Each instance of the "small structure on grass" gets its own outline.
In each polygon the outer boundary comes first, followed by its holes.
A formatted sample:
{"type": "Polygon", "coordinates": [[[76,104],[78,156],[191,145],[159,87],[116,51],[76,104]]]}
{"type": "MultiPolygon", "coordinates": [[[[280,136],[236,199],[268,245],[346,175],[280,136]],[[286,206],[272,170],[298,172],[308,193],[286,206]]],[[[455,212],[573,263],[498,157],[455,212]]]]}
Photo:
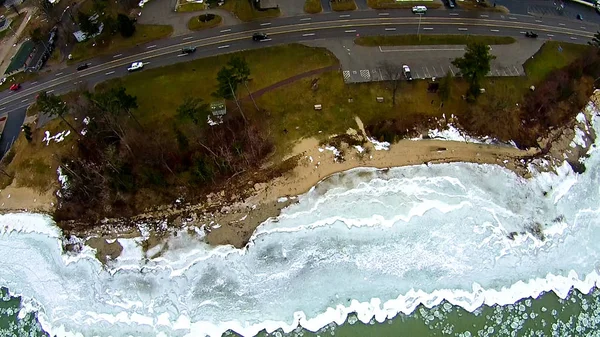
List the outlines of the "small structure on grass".
{"type": "Polygon", "coordinates": [[[210,105],[211,112],[213,116],[224,116],[226,113],[226,106],[224,101],[219,101],[217,102],[212,102],[210,105]]]}

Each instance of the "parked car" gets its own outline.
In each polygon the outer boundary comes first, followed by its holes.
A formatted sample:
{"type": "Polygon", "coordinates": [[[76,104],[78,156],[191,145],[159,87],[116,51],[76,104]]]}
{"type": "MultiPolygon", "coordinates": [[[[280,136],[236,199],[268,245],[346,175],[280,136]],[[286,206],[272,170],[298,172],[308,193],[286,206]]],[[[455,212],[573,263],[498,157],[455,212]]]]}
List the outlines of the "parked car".
{"type": "Polygon", "coordinates": [[[134,62],[126,69],[130,72],[131,72],[143,69],[144,63],[140,61],[136,61],[138,62],[134,62]]]}
{"type": "Polygon", "coordinates": [[[265,33],[254,33],[252,37],[254,41],[260,41],[267,40],[269,38],[267,34],[265,33]]]}
{"type": "Polygon", "coordinates": [[[12,91],[16,91],[20,89],[21,87],[22,86],[18,83],[15,83],[11,85],[9,89],[12,91]]]}
{"type": "Polygon", "coordinates": [[[403,74],[406,79],[406,80],[410,81],[414,80],[413,79],[410,68],[406,65],[403,65],[402,68],[403,74]]]}
{"type": "Polygon", "coordinates": [[[425,14],[427,11],[427,7],[425,6],[420,5],[418,6],[413,6],[412,9],[413,14],[425,14]]]}
{"type": "Polygon", "coordinates": [[[445,0],[446,5],[450,8],[455,8],[455,4],[453,0],[445,0]]]}
{"type": "Polygon", "coordinates": [[[83,63],[85,64],[81,64],[77,66],[77,71],[79,71],[87,69],[89,67],[89,63],[83,63]]]}
{"type": "Polygon", "coordinates": [[[191,54],[195,52],[196,51],[196,47],[186,47],[182,49],[182,53],[185,54],[191,54]]]}
{"type": "Polygon", "coordinates": [[[538,34],[533,32],[534,31],[529,31],[525,33],[525,37],[532,38],[537,38],[538,36],[538,34]]]}

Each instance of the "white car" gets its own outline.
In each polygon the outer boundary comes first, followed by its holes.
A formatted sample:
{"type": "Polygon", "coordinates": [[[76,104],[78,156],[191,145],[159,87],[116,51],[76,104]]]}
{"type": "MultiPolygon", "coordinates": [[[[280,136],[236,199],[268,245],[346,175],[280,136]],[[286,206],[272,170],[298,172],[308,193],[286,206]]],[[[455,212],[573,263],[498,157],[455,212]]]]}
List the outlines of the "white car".
{"type": "Polygon", "coordinates": [[[130,67],[129,67],[126,69],[130,72],[142,69],[144,65],[143,62],[139,61],[137,62],[133,62],[130,67]]]}
{"type": "Polygon", "coordinates": [[[410,68],[406,65],[403,65],[402,68],[404,76],[407,79],[405,80],[411,81],[413,80],[410,68]]]}
{"type": "Polygon", "coordinates": [[[425,6],[420,5],[418,6],[413,6],[412,9],[413,14],[425,14],[427,11],[427,7],[425,6]]]}

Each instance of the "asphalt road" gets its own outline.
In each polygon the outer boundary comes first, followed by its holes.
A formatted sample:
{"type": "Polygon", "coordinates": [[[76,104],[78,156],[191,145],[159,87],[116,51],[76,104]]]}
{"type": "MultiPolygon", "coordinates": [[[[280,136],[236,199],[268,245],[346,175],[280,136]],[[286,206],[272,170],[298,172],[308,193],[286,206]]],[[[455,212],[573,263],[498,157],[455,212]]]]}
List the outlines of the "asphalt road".
{"type": "MultiPolygon", "coordinates": [[[[527,15],[518,15],[442,9],[428,11],[427,15],[420,18],[407,10],[359,11],[348,13],[332,13],[317,15],[279,18],[227,27],[220,27],[191,34],[147,43],[116,54],[89,60],[90,68],[78,72],[75,65],[51,73],[36,81],[22,84],[22,89],[17,92],[4,91],[0,93],[0,116],[9,114],[7,125],[19,124],[13,121],[22,120],[23,110],[33,103],[38,92],[45,91],[59,95],[73,90],[82,85],[92,86],[109,79],[125,76],[129,64],[135,61],[143,61],[146,69],[153,68],[206,57],[243,50],[297,42],[355,36],[410,34],[415,34],[419,28],[421,34],[462,34],[512,36],[522,36],[525,31],[532,30],[540,34],[539,38],[578,43],[587,43],[599,27],[597,23],[573,20],[561,17],[539,17],[527,15]],[[259,42],[252,41],[251,36],[255,32],[267,32],[272,39],[259,42]],[[191,55],[181,55],[180,49],[189,46],[198,46],[197,52],[191,55]]],[[[0,152],[4,152],[2,145],[10,140],[3,138],[0,144],[0,152]]],[[[15,133],[19,130],[6,130],[5,133],[15,133]]]]}

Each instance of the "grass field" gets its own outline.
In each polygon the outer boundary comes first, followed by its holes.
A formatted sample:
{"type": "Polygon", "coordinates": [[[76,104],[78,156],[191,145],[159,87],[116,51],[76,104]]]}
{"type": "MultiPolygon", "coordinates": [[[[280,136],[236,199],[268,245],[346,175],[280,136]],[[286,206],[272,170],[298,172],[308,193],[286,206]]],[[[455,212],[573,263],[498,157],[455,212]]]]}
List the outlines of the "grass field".
{"type": "MultiPolygon", "coordinates": [[[[196,31],[196,30],[200,30],[204,29],[211,28],[218,26],[222,21],[222,17],[217,15],[214,15],[212,19],[205,22],[206,21],[201,21],[200,18],[204,16],[202,15],[198,16],[196,16],[190,19],[187,25],[188,29],[196,31]]],[[[214,14],[209,14],[212,15],[214,14]]]]}
{"type": "Polygon", "coordinates": [[[6,81],[4,84],[0,85],[0,91],[7,90],[8,90],[10,86],[14,83],[22,83],[30,81],[32,81],[40,76],[40,74],[35,72],[20,72],[13,75],[9,76],[8,76],[6,81]]]}
{"type": "Polygon", "coordinates": [[[322,6],[320,0],[306,0],[304,7],[304,11],[307,13],[313,14],[320,13],[322,10],[322,6]]]}
{"type": "Polygon", "coordinates": [[[436,9],[442,7],[441,1],[406,1],[396,2],[393,0],[367,0],[367,4],[370,8],[377,9],[409,9],[415,6],[420,5],[425,6],[429,9],[436,9]]]}
{"type": "Polygon", "coordinates": [[[201,11],[206,9],[206,5],[202,3],[185,3],[187,4],[180,5],[177,9],[176,11],[181,13],[186,12],[192,12],[201,11]]]}
{"type": "Polygon", "coordinates": [[[458,0],[457,3],[458,7],[469,10],[492,11],[502,13],[511,13],[507,7],[499,5],[495,6],[488,1],[482,1],[478,2],[474,0],[458,0]]]}
{"type": "Polygon", "coordinates": [[[333,11],[352,11],[357,9],[356,3],[352,0],[335,0],[331,2],[331,7],[333,11]]]}
{"type": "Polygon", "coordinates": [[[465,45],[469,42],[479,42],[490,45],[512,44],[516,41],[513,37],[491,36],[467,35],[421,35],[420,37],[417,35],[396,35],[394,36],[378,36],[360,37],[355,39],[355,44],[365,46],[388,46],[411,45],[465,45]]]}
{"type": "Polygon", "coordinates": [[[73,59],[68,63],[74,63],[95,57],[117,52],[121,50],[131,48],[137,45],[168,37],[172,34],[173,30],[172,26],[168,25],[144,25],[136,24],[136,31],[132,37],[128,38],[124,38],[118,34],[111,36],[104,33],[94,39],[91,39],[85,42],[77,43],[72,51],[73,59]],[[92,45],[96,42],[96,46],[92,45]]]}
{"type": "Polygon", "coordinates": [[[249,0],[226,0],[224,5],[218,8],[227,10],[231,12],[236,16],[242,21],[249,22],[257,19],[277,17],[281,14],[279,9],[272,9],[261,11],[254,9],[249,0]]]}

